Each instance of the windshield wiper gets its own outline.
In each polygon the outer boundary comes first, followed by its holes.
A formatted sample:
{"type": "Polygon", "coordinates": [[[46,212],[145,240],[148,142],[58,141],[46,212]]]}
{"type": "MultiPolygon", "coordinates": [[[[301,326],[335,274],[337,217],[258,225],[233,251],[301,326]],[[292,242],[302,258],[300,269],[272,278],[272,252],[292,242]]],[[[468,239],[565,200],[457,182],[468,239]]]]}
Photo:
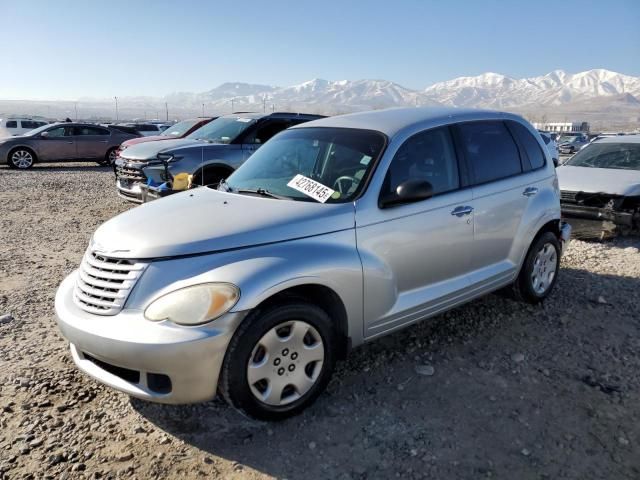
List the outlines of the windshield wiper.
{"type": "Polygon", "coordinates": [[[219,190],[221,186],[225,192],[232,192],[232,189],[228,184],[225,179],[221,179],[218,184],[216,188],[219,190]]]}
{"type": "Polygon", "coordinates": [[[266,197],[270,198],[281,199],[289,199],[289,197],[278,195],[273,193],[266,189],[262,188],[257,188],[255,189],[238,189],[234,191],[234,193],[245,194],[255,194],[266,197]]]}

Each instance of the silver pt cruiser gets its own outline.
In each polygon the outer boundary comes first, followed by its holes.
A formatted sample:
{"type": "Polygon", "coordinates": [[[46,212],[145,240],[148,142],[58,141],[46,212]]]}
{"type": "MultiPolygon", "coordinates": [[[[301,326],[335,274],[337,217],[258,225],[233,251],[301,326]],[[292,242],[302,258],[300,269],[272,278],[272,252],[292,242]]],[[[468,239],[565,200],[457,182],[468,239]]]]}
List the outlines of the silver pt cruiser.
{"type": "Polygon", "coordinates": [[[167,403],[198,402],[213,398],[218,390],[239,411],[259,419],[280,419],[294,414],[310,404],[327,385],[337,360],[343,358],[351,348],[509,285],[517,298],[535,304],[549,295],[557,279],[561,254],[570,237],[570,226],[560,221],[559,189],[553,163],[538,133],[521,117],[505,113],[471,110],[411,108],[352,114],[309,122],[276,135],[216,189],[202,186],[125,212],[98,227],[80,265],[58,288],[55,305],[60,329],[70,343],[72,357],[80,369],[101,382],[138,398],[167,403]]]}

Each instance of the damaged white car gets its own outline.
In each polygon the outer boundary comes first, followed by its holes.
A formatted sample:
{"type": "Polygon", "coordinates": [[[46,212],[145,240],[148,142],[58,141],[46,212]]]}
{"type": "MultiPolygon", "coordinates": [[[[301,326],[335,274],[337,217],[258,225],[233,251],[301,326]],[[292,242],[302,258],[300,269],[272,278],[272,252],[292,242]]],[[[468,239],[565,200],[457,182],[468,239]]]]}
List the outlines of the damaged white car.
{"type": "Polygon", "coordinates": [[[604,138],[580,151],[565,164],[557,169],[557,173],[561,191],[561,205],[563,216],[568,218],[572,224],[575,232],[587,237],[604,238],[612,234],[621,233],[623,234],[640,231],[640,135],[604,138]]]}

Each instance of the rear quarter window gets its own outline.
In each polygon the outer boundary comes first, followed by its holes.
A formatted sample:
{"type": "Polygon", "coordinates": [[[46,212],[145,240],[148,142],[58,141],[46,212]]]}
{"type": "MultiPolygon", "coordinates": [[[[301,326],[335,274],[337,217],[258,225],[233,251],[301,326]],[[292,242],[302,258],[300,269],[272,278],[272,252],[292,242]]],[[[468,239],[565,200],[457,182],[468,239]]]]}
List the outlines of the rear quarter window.
{"type": "Polygon", "coordinates": [[[510,132],[502,121],[483,121],[477,122],[462,123],[457,126],[463,151],[471,169],[475,184],[481,184],[520,174],[522,170],[521,162],[518,149],[510,132]]]}
{"type": "Polygon", "coordinates": [[[7,121],[6,124],[6,128],[17,128],[17,121],[7,121]]]}
{"type": "MultiPolygon", "coordinates": [[[[543,167],[545,164],[545,156],[538,142],[529,130],[523,125],[517,122],[508,122],[510,128],[524,149],[533,170],[543,167]]],[[[543,140],[546,136],[542,135],[543,140]]]]}

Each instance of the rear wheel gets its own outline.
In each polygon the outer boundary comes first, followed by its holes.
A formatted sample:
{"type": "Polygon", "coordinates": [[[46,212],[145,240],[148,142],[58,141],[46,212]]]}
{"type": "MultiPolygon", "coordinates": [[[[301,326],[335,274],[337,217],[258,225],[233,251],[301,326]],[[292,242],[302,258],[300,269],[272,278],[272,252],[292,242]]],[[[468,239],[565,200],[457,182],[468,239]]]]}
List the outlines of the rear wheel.
{"type": "Polygon", "coordinates": [[[102,166],[111,166],[114,164],[117,157],[117,148],[115,147],[110,149],[109,149],[105,155],[104,159],[100,160],[98,160],[98,164],[102,166]]]}
{"type": "Polygon", "coordinates": [[[551,292],[556,282],[560,264],[560,245],[556,235],[550,232],[545,232],[537,238],[531,247],[528,253],[520,273],[516,281],[513,286],[513,292],[517,298],[532,304],[538,303],[546,298],[551,292]]]}
{"type": "Polygon", "coordinates": [[[25,148],[19,148],[12,150],[9,154],[8,163],[11,168],[23,169],[27,169],[32,167],[35,162],[36,158],[34,152],[29,149],[25,148]]]}
{"type": "Polygon", "coordinates": [[[329,381],[335,365],[336,334],[328,314],[318,306],[302,301],[292,301],[252,312],[240,326],[229,344],[223,365],[219,384],[224,397],[228,403],[245,415],[264,420],[279,420],[295,415],[311,404],[322,392],[329,381]]]}

